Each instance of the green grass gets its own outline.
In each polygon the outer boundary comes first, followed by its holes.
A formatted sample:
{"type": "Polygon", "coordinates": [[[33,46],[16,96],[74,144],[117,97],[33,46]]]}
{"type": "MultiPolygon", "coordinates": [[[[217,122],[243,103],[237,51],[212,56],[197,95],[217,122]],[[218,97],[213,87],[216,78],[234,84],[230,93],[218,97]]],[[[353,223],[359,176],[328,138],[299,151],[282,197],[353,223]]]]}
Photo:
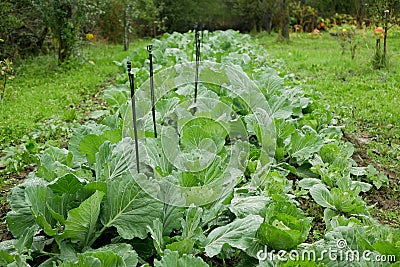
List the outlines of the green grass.
{"type": "MultiPolygon", "coordinates": [[[[372,164],[379,169],[385,172],[390,178],[390,188],[380,190],[371,194],[381,194],[384,200],[393,201],[388,203],[396,204],[390,209],[386,208],[374,210],[383,217],[393,216],[393,212],[399,217],[398,193],[400,189],[400,76],[399,68],[400,64],[400,39],[398,35],[388,37],[388,53],[390,61],[389,69],[374,70],[371,63],[375,50],[375,39],[371,33],[367,33],[364,38],[360,38],[357,48],[355,57],[352,61],[349,49],[343,54],[338,38],[334,38],[328,33],[323,33],[319,38],[308,34],[292,35],[289,42],[277,42],[277,35],[261,34],[257,36],[260,42],[273,57],[283,59],[286,65],[280,70],[282,75],[294,73],[293,83],[298,83],[306,87],[306,91],[319,93],[324,104],[335,113],[339,125],[345,126],[344,131],[346,137],[356,145],[355,159],[362,165],[372,164]]],[[[398,219],[396,224],[400,225],[400,221],[398,219]]]]}
{"type": "Polygon", "coordinates": [[[5,98],[0,104],[0,140],[3,147],[16,143],[25,135],[34,129],[37,123],[53,118],[65,121],[70,121],[84,117],[86,111],[79,108],[83,106],[90,107],[90,103],[86,105],[99,91],[99,86],[110,81],[115,78],[118,68],[112,61],[121,60],[129,54],[123,51],[122,47],[118,46],[95,45],[85,50],[84,55],[79,58],[77,62],[61,67],[57,63],[57,59],[53,56],[42,56],[33,58],[21,63],[16,66],[16,78],[7,85],[5,98]],[[88,62],[92,61],[94,65],[88,62]]]}
{"type": "Polygon", "coordinates": [[[52,55],[40,56],[14,63],[15,73],[15,79],[7,83],[5,95],[0,104],[0,187],[10,179],[10,175],[16,175],[28,163],[33,161],[32,155],[38,152],[47,145],[64,146],[70,132],[71,127],[87,119],[91,111],[102,108],[101,91],[104,86],[114,81],[120,68],[112,61],[125,59],[133,49],[139,45],[146,45],[145,41],[138,41],[132,44],[130,51],[123,51],[122,46],[99,44],[93,44],[84,48],[79,56],[71,62],[62,66],[59,65],[56,56],[52,55]]]}
{"type": "Polygon", "coordinates": [[[372,35],[367,35],[360,43],[357,50],[355,59],[352,60],[349,51],[342,52],[337,38],[331,37],[327,32],[318,38],[311,38],[307,35],[293,35],[289,43],[282,43],[276,42],[276,36],[263,35],[259,38],[259,42],[264,45],[269,53],[276,58],[282,58],[286,64],[286,68],[281,71],[296,74],[296,78],[310,90],[316,90],[322,94],[322,101],[330,106],[330,110],[334,111],[341,123],[345,125],[345,132],[352,136],[358,142],[365,145],[366,153],[384,168],[392,172],[399,178],[400,170],[400,88],[399,84],[400,76],[398,70],[400,63],[400,37],[388,38],[388,52],[390,56],[390,70],[372,70],[371,61],[375,50],[375,41],[372,35]]]}

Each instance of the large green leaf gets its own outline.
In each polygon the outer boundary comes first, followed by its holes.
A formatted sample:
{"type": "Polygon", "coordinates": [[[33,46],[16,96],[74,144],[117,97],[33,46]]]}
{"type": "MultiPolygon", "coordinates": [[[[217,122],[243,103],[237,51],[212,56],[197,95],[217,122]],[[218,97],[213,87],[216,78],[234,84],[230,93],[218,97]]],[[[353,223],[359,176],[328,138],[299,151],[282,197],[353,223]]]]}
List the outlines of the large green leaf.
{"type": "Polygon", "coordinates": [[[296,128],[290,121],[287,121],[283,119],[275,119],[274,122],[276,130],[276,135],[279,142],[278,146],[279,145],[283,144],[286,139],[288,138],[295,132],[296,128]]]}
{"type": "Polygon", "coordinates": [[[69,172],[73,171],[72,166],[73,168],[74,158],[73,153],[65,149],[61,149],[54,147],[50,147],[45,150],[42,154],[38,155],[39,162],[38,167],[37,176],[41,177],[48,181],[51,181],[57,177],[69,172]]]}
{"type": "Polygon", "coordinates": [[[35,233],[35,227],[33,226],[29,228],[26,228],[23,235],[16,241],[15,246],[16,250],[21,254],[28,251],[31,247],[33,242],[33,238],[35,233]]]}
{"type": "Polygon", "coordinates": [[[17,238],[24,234],[25,229],[36,225],[34,215],[32,211],[36,212],[37,215],[39,212],[46,213],[45,208],[46,199],[47,193],[51,194],[52,193],[45,189],[44,183],[43,179],[31,178],[25,182],[18,186],[13,189],[11,194],[8,199],[11,207],[11,211],[7,215],[7,221],[8,227],[11,233],[17,238]],[[26,190],[31,187],[36,189],[29,190],[29,194],[30,198],[28,196],[26,190]],[[33,211],[31,208],[34,204],[33,211]]]}
{"type": "Polygon", "coordinates": [[[27,187],[25,192],[28,204],[31,208],[33,214],[37,223],[43,228],[44,226],[36,220],[37,216],[41,222],[45,222],[46,226],[50,225],[54,223],[54,221],[48,209],[47,210],[46,202],[54,197],[52,190],[47,186],[43,184],[34,184],[34,185],[27,187]]]}
{"type": "Polygon", "coordinates": [[[100,135],[105,131],[109,129],[107,126],[101,124],[97,124],[93,122],[91,122],[84,125],[80,125],[79,127],[75,129],[69,141],[68,148],[69,151],[73,153],[75,162],[78,166],[86,162],[86,158],[84,154],[81,153],[79,147],[80,143],[87,135],[91,134],[100,135]]]}
{"type": "Polygon", "coordinates": [[[153,245],[158,255],[162,255],[165,247],[165,242],[163,234],[163,225],[160,220],[161,219],[155,219],[153,222],[152,226],[147,226],[147,228],[153,241],[153,245]]]}
{"type": "Polygon", "coordinates": [[[113,267],[122,267],[126,266],[121,257],[115,254],[114,252],[110,251],[96,251],[92,252],[89,252],[79,255],[78,259],[79,259],[87,257],[92,257],[100,260],[102,266],[113,267]]]}
{"type": "Polygon", "coordinates": [[[262,166],[268,165],[272,160],[275,155],[276,140],[276,136],[274,122],[271,116],[268,111],[261,108],[256,108],[251,115],[249,120],[247,124],[248,126],[252,121],[252,127],[255,133],[258,142],[261,147],[261,153],[259,157],[259,160],[262,166]]]}
{"type": "Polygon", "coordinates": [[[128,94],[129,94],[125,87],[118,87],[112,86],[105,90],[104,92],[104,96],[105,100],[109,106],[110,106],[115,109],[114,110],[118,108],[125,103],[126,103],[129,98],[128,94]]]}
{"type": "MultiPolygon", "coordinates": [[[[0,247],[0,266],[7,266],[14,261],[15,255],[13,255],[9,253],[5,250],[0,247]]],[[[1,243],[0,245],[1,247],[1,243]]]]}
{"type": "Polygon", "coordinates": [[[147,156],[145,160],[146,160],[146,164],[150,166],[162,176],[163,176],[172,172],[172,165],[168,160],[164,153],[162,148],[161,139],[160,139],[149,138],[145,139],[145,145],[147,156]]]}
{"type": "Polygon", "coordinates": [[[94,164],[96,159],[95,156],[97,152],[98,152],[101,145],[106,141],[107,141],[107,138],[102,136],[101,134],[100,136],[93,134],[89,134],[84,137],[79,144],[79,149],[80,153],[84,154],[86,157],[89,164],[92,165],[94,164]]]}
{"type": "Polygon", "coordinates": [[[196,240],[203,236],[203,233],[201,227],[201,219],[203,214],[203,210],[199,207],[194,207],[193,205],[189,207],[186,210],[185,218],[181,219],[182,227],[182,237],[186,239],[189,239],[196,240]]]}
{"type": "Polygon", "coordinates": [[[166,203],[164,203],[163,206],[162,213],[161,217],[163,226],[163,235],[168,236],[174,229],[177,230],[181,229],[180,219],[183,217],[183,213],[184,209],[180,207],[173,206],[166,203]]]}
{"type": "Polygon", "coordinates": [[[132,248],[129,244],[121,243],[119,244],[111,244],[94,250],[90,249],[81,254],[78,255],[78,264],[81,263],[81,264],[86,263],[87,259],[92,257],[98,259],[104,267],[120,267],[131,266],[133,267],[137,265],[138,261],[138,256],[136,252],[132,248]]]}
{"type": "Polygon", "coordinates": [[[108,179],[114,179],[131,170],[136,169],[135,164],[136,160],[134,151],[135,145],[132,139],[128,138],[124,138],[122,141],[115,145],[108,141],[105,141],[100,147],[98,153],[96,153],[95,160],[96,179],[102,181],[108,179]]]}
{"type": "Polygon", "coordinates": [[[393,259],[395,255],[395,259],[400,259],[400,246],[396,246],[392,243],[387,241],[379,241],[373,244],[374,249],[380,253],[380,254],[388,256],[390,255],[392,258],[393,259]]]}
{"type": "Polygon", "coordinates": [[[137,255],[134,251],[130,251],[130,255],[126,255],[134,260],[129,260],[125,262],[124,258],[115,251],[111,249],[101,249],[103,248],[97,250],[87,251],[84,253],[78,255],[78,261],[68,261],[63,263],[60,267],[91,267],[95,266],[104,267],[124,267],[131,266],[135,267],[137,264],[137,255]]]}
{"type": "Polygon", "coordinates": [[[274,118],[281,119],[286,119],[290,117],[293,113],[293,104],[291,100],[284,96],[273,95],[269,98],[268,102],[271,108],[271,111],[274,118]]]}
{"type": "Polygon", "coordinates": [[[295,131],[291,136],[289,148],[289,155],[297,160],[298,163],[300,164],[311,157],[314,153],[318,152],[323,145],[323,140],[315,131],[310,128],[305,128],[307,129],[304,134],[299,131],[295,131]]]}
{"type": "Polygon", "coordinates": [[[181,134],[181,145],[185,148],[190,150],[191,149],[201,148],[201,144],[204,143],[204,139],[211,139],[217,149],[216,153],[221,150],[225,142],[225,138],[227,134],[227,132],[223,125],[211,119],[205,118],[198,118],[192,120],[188,122],[182,127],[181,134]]]}
{"type": "Polygon", "coordinates": [[[231,203],[229,207],[230,211],[240,218],[243,218],[249,215],[261,215],[265,212],[266,206],[266,204],[270,201],[267,197],[263,196],[254,196],[235,193],[234,197],[231,201],[231,203]]]}
{"type": "Polygon", "coordinates": [[[90,165],[93,165],[96,161],[96,153],[99,152],[100,147],[104,142],[108,141],[112,143],[118,143],[122,138],[122,134],[121,129],[117,129],[113,130],[108,130],[103,133],[100,135],[90,134],[83,137],[79,144],[79,149],[80,153],[86,155],[87,160],[90,165]]]}
{"type": "MultiPolygon", "coordinates": [[[[65,225],[65,221],[67,217],[68,213],[68,211],[79,206],[80,202],[77,198],[76,194],[72,194],[64,193],[61,195],[55,195],[50,199],[47,200],[46,204],[47,208],[51,215],[55,220],[59,222],[63,225],[65,225]]],[[[89,195],[88,193],[88,197],[96,191],[94,189],[89,195]]]]}
{"type": "Polygon", "coordinates": [[[257,237],[262,241],[262,243],[275,250],[288,250],[294,248],[307,239],[311,226],[311,220],[305,216],[304,212],[296,206],[293,202],[282,201],[278,201],[270,204],[267,209],[264,222],[261,225],[257,233],[257,237]]]}
{"type": "Polygon", "coordinates": [[[81,246],[86,247],[90,243],[96,232],[96,226],[100,211],[100,204],[102,200],[105,193],[97,190],[94,194],[80,204],[80,206],[76,208],[69,211],[67,219],[65,223],[65,230],[62,236],[65,238],[69,238],[73,241],[79,241],[81,246]]]}
{"type": "Polygon", "coordinates": [[[62,195],[65,193],[70,194],[74,194],[86,184],[85,182],[80,180],[78,177],[73,174],[67,174],[63,176],[58,178],[51,183],[48,186],[55,194],[62,195]]]}
{"type": "Polygon", "coordinates": [[[298,224],[296,220],[283,214],[280,215],[272,224],[265,222],[262,223],[259,230],[260,235],[260,239],[270,247],[276,250],[288,250],[294,248],[299,244],[304,241],[302,236],[302,232],[297,229],[292,229],[288,226],[291,224],[298,224]],[[280,220],[284,220],[283,222],[280,220]]]}
{"type": "Polygon", "coordinates": [[[212,139],[208,138],[204,138],[200,133],[196,134],[196,140],[194,140],[194,143],[199,142],[199,147],[195,149],[182,150],[180,149],[178,132],[172,127],[166,127],[163,132],[162,139],[163,150],[166,156],[171,163],[175,166],[180,169],[185,170],[192,172],[197,172],[203,170],[213,162],[216,156],[216,152],[217,148],[212,139]]]}
{"type": "MultiPolygon", "coordinates": [[[[95,257],[91,256],[81,256],[78,261],[74,262],[70,261],[64,262],[59,266],[61,267],[103,267],[102,261],[99,259],[95,257]]],[[[107,253],[106,256],[113,260],[117,257],[115,254],[111,253],[107,253]]]]}
{"type": "Polygon", "coordinates": [[[165,254],[161,260],[155,260],[154,262],[154,266],[157,267],[207,267],[210,266],[206,263],[200,258],[190,255],[184,255],[180,257],[178,252],[166,250],[165,254]]]}
{"type": "Polygon", "coordinates": [[[156,116],[157,114],[157,119],[161,121],[161,123],[164,123],[164,120],[173,113],[173,112],[175,108],[178,104],[179,102],[179,98],[175,97],[173,97],[171,98],[159,100],[156,104],[157,111],[156,116]]]}
{"type": "Polygon", "coordinates": [[[190,254],[191,250],[192,250],[194,245],[194,241],[186,239],[182,239],[184,240],[177,241],[166,245],[166,249],[173,251],[177,251],[178,252],[180,256],[187,254],[190,254]]]}
{"type": "Polygon", "coordinates": [[[224,245],[227,244],[233,247],[243,250],[249,249],[254,241],[254,238],[257,231],[263,220],[261,216],[255,215],[250,215],[242,219],[237,219],[230,223],[226,225],[217,228],[210,232],[210,234],[208,235],[204,245],[206,254],[208,257],[212,257],[220,253],[224,245]]]}
{"type": "Polygon", "coordinates": [[[155,219],[160,218],[163,208],[163,204],[150,196],[137,185],[134,178],[127,174],[124,175],[113,180],[107,180],[107,198],[104,204],[101,220],[105,228],[115,226],[119,234],[126,239],[130,239],[137,237],[144,239],[147,235],[148,231],[147,226],[152,226],[155,219]]]}
{"type": "Polygon", "coordinates": [[[368,214],[367,210],[367,206],[364,200],[358,195],[361,189],[359,188],[345,190],[335,187],[331,189],[330,194],[332,196],[333,204],[337,210],[345,213],[352,214],[368,214]]]}
{"type": "Polygon", "coordinates": [[[320,179],[314,178],[304,178],[299,181],[298,180],[298,185],[302,188],[308,190],[314,186],[318,184],[322,184],[322,181],[320,179]]]}
{"type": "Polygon", "coordinates": [[[331,210],[336,210],[332,196],[328,189],[322,184],[316,184],[310,188],[310,193],[316,203],[323,207],[333,209],[331,210]]]}

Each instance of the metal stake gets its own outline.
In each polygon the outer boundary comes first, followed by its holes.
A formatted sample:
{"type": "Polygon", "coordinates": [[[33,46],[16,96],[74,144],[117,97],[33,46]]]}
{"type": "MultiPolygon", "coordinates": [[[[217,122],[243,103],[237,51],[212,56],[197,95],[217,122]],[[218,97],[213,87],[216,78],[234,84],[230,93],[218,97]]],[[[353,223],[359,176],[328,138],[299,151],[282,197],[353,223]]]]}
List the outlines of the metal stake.
{"type": "Polygon", "coordinates": [[[148,45],[147,48],[148,53],[149,51],[150,70],[150,90],[151,96],[152,114],[153,122],[154,134],[155,138],[157,138],[156,119],[155,107],[154,92],[154,85],[153,70],[152,51],[152,45],[148,45]]]}
{"type": "Polygon", "coordinates": [[[128,75],[129,79],[131,94],[132,117],[133,121],[134,131],[135,144],[136,160],[136,164],[138,174],[140,172],[139,161],[139,151],[138,142],[137,123],[136,113],[135,96],[135,92],[134,75],[131,71],[131,62],[129,61],[128,60],[127,65],[128,75]]]}
{"type": "MultiPolygon", "coordinates": [[[[195,88],[194,103],[196,104],[197,99],[198,87],[199,72],[200,54],[200,44],[201,46],[200,40],[200,36],[198,32],[196,31],[195,35],[196,43],[196,66],[195,83],[195,88]]],[[[194,108],[194,112],[196,112],[196,105],[194,108]]]]}
{"type": "MultiPolygon", "coordinates": [[[[197,49],[197,43],[198,27],[198,23],[197,21],[194,25],[194,32],[195,36],[194,45],[195,43],[194,48],[195,52],[197,49]]],[[[191,55],[191,60],[193,60],[193,52],[191,55]]]]}
{"type": "Polygon", "coordinates": [[[204,34],[205,25],[203,22],[201,30],[201,45],[203,45],[203,42],[204,38],[203,40],[204,34]]]}

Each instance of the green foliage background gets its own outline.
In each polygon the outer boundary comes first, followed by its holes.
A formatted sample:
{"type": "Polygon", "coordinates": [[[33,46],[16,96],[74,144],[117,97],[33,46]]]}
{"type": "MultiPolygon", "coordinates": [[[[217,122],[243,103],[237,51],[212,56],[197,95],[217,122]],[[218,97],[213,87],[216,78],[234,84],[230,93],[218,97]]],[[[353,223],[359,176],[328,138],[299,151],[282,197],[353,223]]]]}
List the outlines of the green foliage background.
{"type": "Polygon", "coordinates": [[[83,0],[75,1],[71,0],[55,1],[31,0],[5,0],[0,2],[0,39],[4,40],[0,45],[0,58],[20,56],[22,57],[43,52],[48,53],[52,50],[57,50],[61,61],[68,57],[80,42],[85,39],[85,33],[95,33],[96,37],[114,43],[122,43],[123,38],[124,26],[128,28],[130,40],[136,36],[157,36],[165,32],[184,32],[193,29],[195,23],[210,30],[225,29],[233,29],[247,32],[264,30],[281,32],[283,36],[288,37],[287,32],[290,27],[308,21],[309,25],[303,31],[313,31],[324,18],[334,18],[337,23],[356,21],[360,23],[367,17],[370,23],[375,23],[374,18],[385,10],[390,9],[393,18],[397,16],[400,5],[399,1],[389,0],[374,1],[370,0],[352,1],[341,0],[337,1],[329,0],[325,1],[309,0],[296,1],[292,0],[206,0],[202,1],[186,0],[126,0],[122,1],[112,0],[83,0]],[[343,20],[343,13],[348,14],[347,20],[343,20]],[[126,13],[127,25],[123,22],[126,13]]]}

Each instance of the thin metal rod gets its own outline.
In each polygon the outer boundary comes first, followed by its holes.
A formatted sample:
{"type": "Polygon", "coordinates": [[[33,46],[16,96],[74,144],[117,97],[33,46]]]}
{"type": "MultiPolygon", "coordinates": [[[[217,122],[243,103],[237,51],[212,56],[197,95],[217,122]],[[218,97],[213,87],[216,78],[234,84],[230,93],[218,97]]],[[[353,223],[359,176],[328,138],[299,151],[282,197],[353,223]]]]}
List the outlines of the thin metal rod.
{"type": "Polygon", "coordinates": [[[134,75],[131,71],[131,62],[129,61],[128,60],[127,65],[128,75],[129,79],[131,94],[132,117],[133,121],[134,131],[135,144],[136,160],[136,164],[138,174],[140,172],[139,159],[139,148],[138,141],[137,124],[136,111],[135,96],[135,92],[134,75]]]}
{"type": "MultiPolygon", "coordinates": [[[[197,21],[194,25],[194,32],[195,36],[194,45],[195,43],[194,48],[195,52],[196,52],[197,46],[197,40],[198,28],[198,24],[197,21]]],[[[192,61],[193,59],[193,54],[192,52],[191,59],[192,61]]]]}
{"type": "Polygon", "coordinates": [[[201,47],[203,45],[204,35],[205,24],[203,22],[201,30],[201,47]]]}
{"type": "MultiPolygon", "coordinates": [[[[200,56],[200,45],[201,45],[200,41],[200,37],[198,32],[197,31],[195,35],[196,43],[196,65],[195,82],[195,89],[194,102],[196,105],[197,100],[198,88],[199,70],[200,56]]],[[[194,109],[195,113],[196,111],[196,107],[195,105],[194,109]]]]}
{"type": "Polygon", "coordinates": [[[155,107],[154,90],[154,85],[153,70],[152,49],[152,45],[148,45],[147,48],[148,53],[149,51],[150,70],[150,87],[151,99],[152,111],[153,127],[154,133],[154,137],[157,138],[156,119],[155,107]]]}

